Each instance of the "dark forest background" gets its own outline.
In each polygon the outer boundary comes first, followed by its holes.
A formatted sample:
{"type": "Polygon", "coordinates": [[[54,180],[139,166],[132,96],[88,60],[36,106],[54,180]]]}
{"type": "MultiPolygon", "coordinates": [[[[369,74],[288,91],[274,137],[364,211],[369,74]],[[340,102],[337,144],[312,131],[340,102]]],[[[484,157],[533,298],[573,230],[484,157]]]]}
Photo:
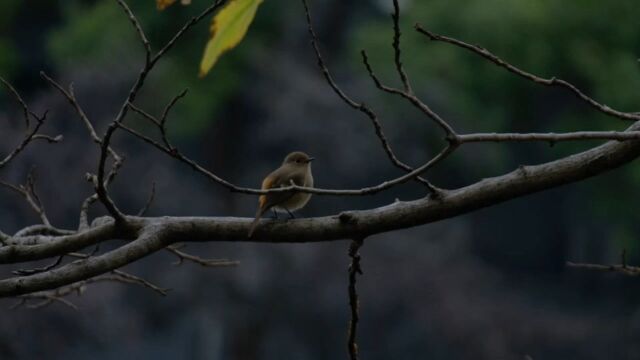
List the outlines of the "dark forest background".
{"type": "MultiPolygon", "coordinates": [[[[624,248],[632,265],[640,262],[638,206],[640,166],[633,164],[602,176],[434,224],[367,238],[362,251],[360,346],[362,359],[545,359],[640,359],[640,283],[634,278],[569,269],[564,262],[619,263],[624,248]]],[[[173,290],[167,298],[138,287],[111,284],[92,285],[81,297],[72,297],[80,312],[58,304],[39,310],[8,310],[13,300],[0,300],[0,359],[346,359],[348,242],[288,245],[211,243],[187,246],[201,256],[240,260],[236,268],[208,269],[191,264],[175,267],[169,253],[160,253],[131,265],[127,270],[173,290]]],[[[545,77],[556,76],[574,83],[598,100],[623,111],[638,111],[640,82],[640,9],[636,1],[522,2],[502,0],[402,1],[403,58],[417,93],[462,132],[603,130],[624,128],[626,124],[593,111],[561,89],[549,89],[521,80],[472,54],[428,40],[411,29],[416,21],[432,31],[484,46],[513,64],[545,77]]],[[[345,106],[328,87],[317,68],[306,30],[302,5],[295,1],[268,0],[262,5],[245,41],[221,60],[205,79],[197,79],[198,64],[208,36],[208,23],[201,23],[158,65],[136,103],[157,115],[171,98],[188,86],[190,93],[175,109],[169,123],[172,137],[182,151],[230,181],[253,188],[289,151],[302,150],[315,156],[314,171],[318,187],[351,188],[376,184],[399,174],[386,157],[367,118],[345,106]]],[[[73,81],[78,99],[101,131],[116,113],[144,58],[137,36],[115,1],[34,1],[4,0],[0,6],[0,75],[11,81],[35,110],[51,109],[47,132],[66,136],[58,145],[35,144],[0,174],[0,179],[20,183],[34,164],[40,194],[54,226],[77,227],[80,203],[92,192],[83,175],[97,166],[98,151],[67,102],[38,77],[42,69],[64,84],[73,81]]],[[[441,131],[405,102],[376,90],[361,63],[359,49],[367,49],[377,72],[390,84],[398,84],[392,61],[391,0],[317,0],[312,3],[322,49],[336,79],[352,97],[363,100],[377,111],[400,158],[416,166],[426,161],[442,147],[441,131]]],[[[134,214],[143,206],[154,180],[158,193],[148,215],[253,216],[257,198],[229,192],[121,131],[114,143],[128,158],[111,190],[120,208],[134,214]]],[[[468,144],[427,175],[438,187],[455,188],[511,170],[519,165],[542,163],[592,146],[595,142],[559,144],[468,144]]],[[[301,216],[321,216],[426,196],[423,186],[407,184],[373,197],[314,197],[301,216]]],[[[129,1],[157,50],[187,19],[209,3],[201,0],[158,13],[150,1],[129,1]]],[[[21,197],[4,189],[0,191],[0,228],[9,233],[38,220],[21,197]]],[[[22,133],[23,122],[13,98],[0,92],[0,154],[10,149],[22,133]]],[[[127,121],[145,130],[145,122],[131,114],[127,121]]],[[[104,213],[99,204],[91,210],[94,217],[104,213]]],[[[0,268],[5,276],[13,267],[0,268]]]]}

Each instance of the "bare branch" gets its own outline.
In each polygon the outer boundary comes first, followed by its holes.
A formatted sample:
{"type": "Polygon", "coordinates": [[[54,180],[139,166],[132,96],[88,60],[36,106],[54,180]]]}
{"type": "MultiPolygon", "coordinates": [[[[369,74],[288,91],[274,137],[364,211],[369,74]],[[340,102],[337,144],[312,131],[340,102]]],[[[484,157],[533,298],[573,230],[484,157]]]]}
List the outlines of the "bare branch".
{"type": "MultiPolygon", "coordinates": [[[[177,103],[180,100],[186,96],[188,92],[188,89],[184,89],[182,92],[174,97],[165,108],[160,119],[160,124],[161,129],[164,129],[167,118],[171,110],[177,103]]],[[[164,133],[163,134],[163,136],[167,136],[164,133]]]]}
{"type": "Polygon", "coordinates": [[[178,257],[178,259],[173,265],[177,266],[181,265],[185,261],[190,261],[199,265],[206,267],[216,267],[235,266],[239,265],[239,261],[233,261],[225,259],[206,259],[193,255],[184,252],[179,250],[177,246],[169,246],[165,249],[178,257]]]}
{"type": "Polygon", "coordinates": [[[113,273],[115,276],[112,281],[119,281],[125,283],[136,284],[147,288],[152,290],[165,297],[170,289],[166,288],[162,288],[142,278],[132,274],[119,270],[114,270],[113,273]]]}
{"type": "Polygon", "coordinates": [[[146,62],[148,63],[150,62],[152,53],[150,44],[139,22],[124,0],[116,0],[128,17],[130,21],[134,27],[140,38],[144,47],[146,55],[146,62]]]}
{"type": "Polygon", "coordinates": [[[362,239],[357,240],[352,240],[349,250],[349,257],[352,259],[348,269],[349,275],[349,284],[348,288],[350,311],[351,316],[349,324],[348,337],[348,350],[351,360],[358,360],[358,346],[356,341],[357,333],[357,326],[359,319],[359,298],[356,287],[357,274],[363,275],[360,263],[360,257],[359,250],[363,243],[362,239]]]}
{"type": "MultiPolygon", "coordinates": [[[[96,144],[101,144],[102,142],[101,138],[98,136],[92,123],[78,102],[76,98],[74,93],[73,84],[70,85],[68,91],[66,90],[58,83],[50,77],[43,71],[41,71],[40,76],[63,95],[76,112],[77,114],[84,124],[92,139],[96,144]]],[[[114,158],[118,158],[117,154],[112,150],[111,154],[114,158]]]]}
{"type": "MultiPolygon", "coordinates": [[[[176,217],[142,218],[128,217],[128,228],[116,227],[113,221],[74,235],[53,238],[40,236],[31,239],[38,245],[12,245],[0,247],[0,262],[6,263],[40,259],[63,254],[114,238],[131,239],[135,240],[102,255],[71,263],[49,271],[30,276],[0,280],[0,297],[12,296],[59,287],[109,272],[176,243],[206,241],[312,242],[367,237],[374,234],[420,225],[452,217],[528,194],[584,179],[602,173],[629,162],[640,156],[640,143],[612,141],[587,151],[541,165],[524,166],[506,175],[484,180],[456,190],[443,190],[438,198],[428,197],[410,202],[397,202],[381,208],[359,211],[350,211],[334,216],[283,221],[264,220],[251,240],[246,235],[253,218],[194,218],[176,217]]],[[[630,132],[640,129],[640,122],[629,128],[630,132]]],[[[18,240],[10,238],[6,242],[11,243],[18,240]]]]}
{"type": "MultiPolygon", "coordinates": [[[[303,0],[312,41],[320,66],[327,80],[336,93],[349,105],[370,115],[376,126],[377,132],[382,141],[387,152],[394,163],[409,172],[405,175],[382,183],[378,185],[355,190],[333,190],[301,187],[295,186],[265,190],[240,187],[229,182],[202,167],[194,161],[181,154],[177,149],[171,146],[166,138],[166,133],[163,132],[163,145],[149,137],[125,125],[120,120],[120,114],[109,128],[119,127],[169,155],[185,163],[210,179],[226,187],[231,191],[250,194],[264,194],[268,193],[293,190],[315,194],[324,195],[359,196],[373,194],[414,179],[433,166],[452,152],[458,146],[452,142],[431,160],[418,168],[409,171],[409,167],[399,162],[392,152],[385,139],[380,126],[374,114],[366,107],[351,100],[333,81],[324,63],[317,44],[315,33],[311,24],[311,19],[306,1],[303,0]]],[[[133,99],[129,98],[126,103],[126,108],[131,108],[154,123],[159,124],[162,132],[165,118],[159,120],[141,109],[137,109],[132,103],[133,99]]],[[[138,80],[131,91],[134,97],[140,82],[144,77],[147,70],[143,69],[139,76],[138,80]]],[[[170,108],[180,97],[179,95],[167,108],[166,114],[170,108]]],[[[106,139],[112,131],[107,130],[106,139]]],[[[431,185],[430,190],[436,190],[431,185]]]]}
{"type": "Polygon", "coordinates": [[[49,305],[56,301],[70,307],[75,310],[78,310],[77,306],[65,298],[75,293],[79,296],[83,294],[87,286],[93,284],[101,282],[115,282],[138,285],[149,289],[165,297],[170,289],[162,288],[146,280],[139,277],[123,271],[116,270],[108,274],[80,281],[52,290],[36,292],[19,296],[19,301],[11,307],[13,309],[19,307],[24,306],[30,309],[38,309],[49,305]],[[29,301],[39,301],[35,303],[29,303],[29,301]]]}
{"type": "Polygon", "coordinates": [[[25,102],[15,88],[0,76],[0,81],[9,91],[20,105],[22,108],[26,128],[24,137],[17,147],[2,159],[0,159],[0,168],[4,167],[26,148],[27,145],[36,140],[44,140],[50,143],[56,143],[62,141],[63,137],[60,135],[54,137],[42,134],[38,134],[38,132],[44,123],[47,117],[48,111],[45,111],[43,115],[39,116],[30,110],[25,102]],[[36,124],[32,129],[30,125],[30,117],[32,117],[36,120],[36,124]]]}
{"type": "Polygon", "coordinates": [[[143,216],[147,212],[151,205],[155,197],[156,187],[155,182],[153,182],[151,188],[150,194],[148,199],[144,207],[138,212],[138,216],[143,216]]]}
{"type": "Polygon", "coordinates": [[[361,53],[364,65],[375,84],[380,90],[393,94],[399,95],[407,100],[438,125],[445,133],[447,142],[455,142],[456,138],[456,133],[452,127],[439,115],[417,97],[413,94],[406,91],[390,87],[383,85],[374,72],[373,69],[368,60],[368,56],[365,50],[362,50],[361,53]]]}
{"type": "Polygon", "coordinates": [[[358,189],[331,189],[313,188],[298,186],[290,186],[265,190],[241,187],[233,184],[225,180],[204,168],[200,165],[179,152],[176,148],[170,149],[147,136],[123,124],[118,125],[127,132],[153,146],[172,157],[173,157],[186,164],[196,171],[213,181],[225,187],[233,192],[258,195],[296,190],[295,191],[320,195],[347,196],[361,196],[374,194],[391,188],[397,185],[410,181],[434,166],[449,155],[458,145],[449,145],[433,158],[421,166],[402,176],[384,182],[377,185],[358,189]]]}
{"type": "MultiPolygon", "coordinates": [[[[75,292],[81,293],[86,285],[100,281],[114,281],[138,284],[164,295],[167,291],[137,276],[118,270],[124,266],[160,250],[166,250],[178,257],[178,264],[187,261],[209,267],[238,265],[235,261],[202,258],[179,250],[176,243],[211,241],[296,242],[328,241],[343,239],[363,239],[370,235],[424,224],[455,216],[521,196],[590,177],[626,163],[640,156],[640,142],[628,140],[640,140],[640,121],[625,131],[580,131],[568,133],[483,133],[458,135],[450,125],[414,94],[402,63],[400,41],[401,37],[398,0],[394,0],[393,27],[394,64],[403,86],[399,89],[386,86],[377,78],[363,50],[363,62],[377,87],[382,90],[405,98],[445,132],[447,144],[437,155],[420,167],[413,168],[398,160],[391,148],[376,114],[367,106],[352,99],[336,84],[321,55],[306,0],[302,0],[314,51],[325,80],[343,102],[366,115],[370,120],[387,156],[395,166],[406,171],[404,175],[373,186],[359,189],[323,189],[295,186],[266,190],[239,187],[219,177],[179,152],[169,141],[166,129],[168,115],[177,102],[186,95],[186,90],[172,99],[158,118],[136,107],[134,102],[152,68],[194,24],[223,6],[224,1],[218,0],[184,25],[155,56],[138,20],[124,0],[116,0],[129,18],[145,47],[146,59],[127,95],[102,137],[97,134],[91,122],[75,98],[72,86],[67,91],[46,75],[41,75],[67,99],[85,125],[92,139],[101,149],[96,175],[88,174],[96,193],[88,197],[81,206],[78,231],[56,229],[50,225],[35,191],[32,179],[22,186],[5,185],[23,195],[39,213],[44,224],[25,228],[11,236],[0,232],[0,263],[12,263],[48,259],[56,261],[44,267],[15,271],[16,277],[0,280],[0,297],[24,295],[20,304],[31,307],[45,306],[57,301],[73,307],[64,297],[75,292]],[[107,189],[117,175],[123,160],[111,147],[111,140],[118,129],[122,129],[182,162],[208,178],[232,191],[254,195],[285,191],[297,191],[321,195],[358,196],[374,194],[411,180],[419,180],[437,193],[408,203],[400,201],[384,207],[360,211],[347,211],[334,216],[283,221],[265,219],[252,239],[246,237],[251,218],[157,217],[128,216],[121,212],[109,196],[107,189]],[[531,141],[608,140],[615,140],[581,153],[541,165],[523,166],[506,175],[484,180],[457,190],[438,190],[419,177],[466,142],[531,141]],[[126,117],[130,109],[151,121],[160,130],[161,140],[156,140],[125,125],[126,117]],[[89,226],[88,207],[99,199],[111,216],[96,219],[89,226]],[[98,255],[99,244],[111,240],[125,240],[122,245],[98,255]],[[63,264],[64,256],[75,257],[79,259],[63,264]],[[87,254],[80,251],[94,245],[97,249],[87,254]]],[[[561,80],[539,78],[509,65],[484,49],[426,32],[419,30],[435,40],[448,42],[472,51],[518,75],[542,84],[563,86],[600,111],[610,115],[630,120],[640,120],[640,114],[622,113],[594,101],[572,85],[561,80]]],[[[357,359],[356,333],[358,318],[357,274],[361,273],[358,250],[363,242],[354,240],[350,249],[349,289],[351,316],[349,328],[349,354],[357,359]]],[[[30,116],[37,119],[35,130],[28,127],[26,137],[16,150],[0,163],[1,168],[34,139],[55,142],[60,139],[37,133],[44,120],[33,114],[12,87],[3,81],[22,106],[27,125],[30,116]]],[[[622,265],[571,264],[579,267],[638,273],[638,268],[629,267],[624,260],[622,265]]],[[[150,206],[155,193],[153,186],[150,198],[140,215],[150,206]]]]}
{"type": "Polygon", "coordinates": [[[128,105],[132,111],[136,112],[137,113],[143,117],[147,119],[153,123],[157,126],[160,127],[161,125],[158,119],[144,110],[139,108],[133,104],[129,103],[128,105]]]}
{"type": "Polygon", "coordinates": [[[479,46],[469,44],[459,40],[445,36],[439,35],[423,28],[420,24],[416,24],[415,29],[433,41],[438,41],[450,44],[468,50],[505,69],[512,73],[536,83],[548,86],[557,86],[562,87],[568,90],[595,109],[605,114],[625,120],[630,120],[635,121],[640,120],[640,114],[621,112],[613,109],[608,106],[594,100],[569,82],[554,77],[547,79],[542,78],[520,69],[506,62],[490,52],[486,49],[479,46]]]}
{"type": "Polygon", "coordinates": [[[625,275],[634,276],[640,276],[640,267],[633,266],[629,266],[625,264],[611,265],[594,264],[584,263],[580,263],[566,262],[567,266],[572,268],[598,271],[609,272],[613,272],[620,273],[625,275]]]}
{"type": "Polygon", "coordinates": [[[165,108],[159,120],[154,116],[130,103],[128,105],[132,110],[150,121],[157,126],[160,132],[162,140],[165,146],[169,149],[174,149],[169,140],[166,128],[166,122],[171,109],[175,106],[178,101],[187,95],[189,89],[186,89],[172,99],[165,108]]]}
{"type": "Polygon", "coordinates": [[[0,81],[9,91],[18,102],[22,108],[24,121],[25,121],[25,128],[28,130],[30,127],[30,116],[34,117],[37,121],[39,118],[36,114],[30,111],[26,103],[22,98],[15,88],[8,82],[4,78],[0,77],[0,81]]]}
{"type": "Polygon", "coordinates": [[[32,269],[19,269],[11,272],[15,275],[24,276],[31,275],[39,273],[48,271],[58,266],[62,261],[65,255],[60,255],[53,263],[46,266],[32,269]]]}
{"type": "MultiPolygon", "coordinates": [[[[124,120],[128,112],[129,104],[133,103],[144,83],[148,74],[157,62],[175,43],[190,28],[206,16],[219,8],[225,1],[219,0],[207,8],[198,16],[192,19],[184,25],[168,43],[154,56],[150,59],[148,57],[138,75],[118,113],[107,129],[102,137],[102,141],[98,167],[96,193],[99,199],[118,224],[125,222],[125,216],[117,207],[113,201],[109,196],[105,184],[105,166],[110,142],[114,133],[119,127],[124,120]]],[[[130,19],[136,19],[129,9],[130,19]]],[[[135,20],[134,24],[138,29],[139,25],[135,20]]],[[[141,29],[139,33],[143,33],[141,29]]]]}
{"type": "MultiPolygon", "coordinates": [[[[312,45],[317,59],[318,64],[326,80],[335,93],[350,107],[363,113],[369,118],[373,125],[376,135],[380,141],[385,152],[393,165],[407,172],[415,170],[398,159],[392,149],[383,131],[382,126],[375,112],[364,103],[359,103],[353,100],[345,93],[340,88],[334,80],[324,61],[319,48],[317,36],[312,25],[310,11],[306,0],[302,0],[306,15],[307,23],[312,45]]],[[[416,177],[415,180],[425,185],[433,192],[434,188],[426,179],[421,177],[416,177]]]]}
{"type": "MultiPolygon", "coordinates": [[[[113,162],[112,169],[109,174],[107,182],[100,178],[101,184],[94,182],[98,199],[100,199],[100,190],[103,195],[102,200],[104,200],[105,206],[110,213],[117,219],[120,214],[111,200],[106,194],[106,185],[113,179],[124,160],[107,144],[103,147],[103,139],[97,133],[92,123],[76,99],[72,85],[70,85],[68,91],[45,73],[41,71],[40,75],[44,79],[52,86],[60,92],[69,102],[85,125],[93,141],[104,151],[105,159],[107,154],[113,158],[113,162]]],[[[82,211],[87,209],[89,205],[96,200],[86,201],[83,205],[88,205],[81,210],[81,218],[82,216],[82,211]]],[[[100,168],[104,171],[104,167],[100,168]]],[[[86,215],[86,211],[83,213],[86,215]]]]}
{"type": "Polygon", "coordinates": [[[79,222],[78,227],[79,232],[83,231],[89,228],[88,217],[89,207],[98,200],[97,194],[93,194],[85,199],[81,205],[79,222]]]}
{"type": "Polygon", "coordinates": [[[28,175],[27,179],[26,184],[17,186],[0,180],[0,185],[14,191],[23,196],[30,206],[37,214],[40,218],[43,224],[47,227],[51,227],[51,224],[47,217],[44,207],[41,202],[36,192],[35,187],[35,178],[33,174],[33,167],[28,175]]]}
{"type": "MultiPolygon", "coordinates": [[[[26,135],[18,146],[2,160],[0,160],[0,169],[6,165],[25,149],[28,144],[35,140],[39,138],[43,138],[43,136],[37,136],[37,132],[43,124],[43,122],[38,122],[32,130],[26,135]]],[[[53,143],[62,140],[61,135],[55,138],[51,138],[47,137],[47,140],[51,139],[53,143]]]]}
{"type": "Polygon", "coordinates": [[[130,229],[127,231],[117,230],[112,222],[85,230],[85,231],[63,236],[36,235],[21,237],[10,237],[5,242],[6,246],[0,247],[0,264],[14,263],[39,260],[61,255],[80,250],[89,246],[113,239],[129,239],[134,238],[136,229],[130,229]]]}
{"type": "Polygon", "coordinates": [[[625,131],[621,132],[611,131],[576,131],[578,132],[560,133],[479,133],[458,135],[458,140],[460,143],[481,142],[514,142],[543,141],[550,142],[551,144],[562,141],[591,140],[614,140],[621,141],[636,140],[640,139],[640,131],[625,131]]]}
{"type": "Polygon", "coordinates": [[[400,41],[401,33],[399,23],[399,12],[400,12],[398,0],[393,0],[394,11],[392,14],[392,18],[394,25],[393,27],[394,31],[393,43],[394,53],[394,57],[396,69],[401,79],[404,88],[404,92],[409,93],[413,92],[410,85],[408,77],[405,72],[402,64],[401,57],[400,41]]]}
{"type": "Polygon", "coordinates": [[[40,235],[59,236],[70,235],[75,233],[75,231],[56,228],[52,226],[49,226],[41,224],[36,224],[38,225],[33,225],[23,228],[14,234],[14,237],[29,237],[35,235],[40,235]]]}
{"type": "Polygon", "coordinates": [[[198,23],[204,18],[209,15],[215,12],[224,5],[228,1],[224,0],[218,0],[208,7],[197,16],[192,18],[186,23],[183,26],[166,44],[153,58],[151,61],[152,64],[158,61],[165,53],[169,51],[184,34],[192,27],[198,23]]]}

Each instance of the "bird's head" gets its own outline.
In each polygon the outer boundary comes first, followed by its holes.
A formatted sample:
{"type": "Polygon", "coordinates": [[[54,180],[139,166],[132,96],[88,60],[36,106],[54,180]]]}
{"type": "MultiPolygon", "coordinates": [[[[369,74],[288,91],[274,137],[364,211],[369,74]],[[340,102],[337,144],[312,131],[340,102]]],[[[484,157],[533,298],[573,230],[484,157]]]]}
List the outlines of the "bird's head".
{"type": "Polygon", "coordinates": [[[283,162],[283,164],[289,164],[289,165],[305,167],[309,165],[311,164],[309,163],[315,159],[313,157],[309,157],[306,153],[298,151],[290,153],[286,156],[283,162]]]}

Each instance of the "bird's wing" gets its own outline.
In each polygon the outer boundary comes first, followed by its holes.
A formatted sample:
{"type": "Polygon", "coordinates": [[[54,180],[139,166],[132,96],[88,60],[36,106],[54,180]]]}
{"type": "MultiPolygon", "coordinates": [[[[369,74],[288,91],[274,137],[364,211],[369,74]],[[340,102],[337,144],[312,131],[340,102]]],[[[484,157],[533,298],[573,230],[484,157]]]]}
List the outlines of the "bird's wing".
{"type": "MultiPolygon", "coordinates": [[[[289,169],[282,167],[269,174],[262,183],[262,189],[266,189],[291,186],[291,180],[297,185],[304,186],[304,172],[300,171],[292,171],[289,169]]],[[[266,210],[271,207],[286,201],[296,193],[290,191],[285,192],[273,193],[259,196],[259,202],[260,208],[266,210]]]]}

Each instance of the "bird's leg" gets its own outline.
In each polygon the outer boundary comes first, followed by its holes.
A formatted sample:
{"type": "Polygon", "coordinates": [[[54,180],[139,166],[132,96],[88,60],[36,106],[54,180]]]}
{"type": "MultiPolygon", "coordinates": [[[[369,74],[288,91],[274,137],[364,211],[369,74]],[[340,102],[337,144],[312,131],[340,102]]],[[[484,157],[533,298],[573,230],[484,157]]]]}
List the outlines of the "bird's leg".
{"type": "Polygon", "coordinates": [[[274,219],[278,219],[278,214],[276,210],[274,209],[276,208],[272,208],[273,213],[274,215],[274,219]]]}
{"type": "Polygon", "coordinates": [[[295,217],[291,211],[290,212],[288,208],[285,208],[285,210],[286,210],[290,217],[290,219],[294,219],[295,217]]]}

